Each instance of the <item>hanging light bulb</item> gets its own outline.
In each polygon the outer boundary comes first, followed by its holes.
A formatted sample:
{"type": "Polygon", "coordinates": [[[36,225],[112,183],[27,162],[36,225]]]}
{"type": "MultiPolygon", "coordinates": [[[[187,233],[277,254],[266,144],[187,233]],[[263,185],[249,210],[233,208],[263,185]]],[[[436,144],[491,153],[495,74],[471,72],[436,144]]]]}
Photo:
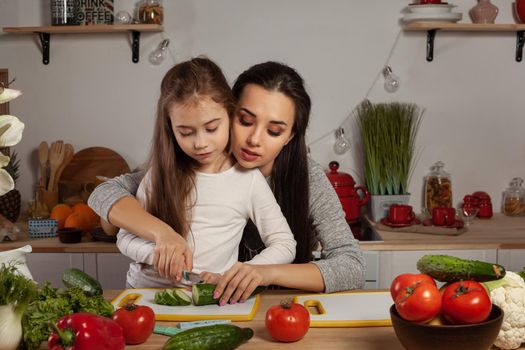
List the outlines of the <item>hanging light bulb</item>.
{"type": "Polygon", "coordinates": [[[157,49],[152,52],[149,56],[149,62],[155,65],[160,65],[164,59],[166,55],[168,48],[169,43],[169,39],[164,39],[159,45],[157,49]]]}
{"type": "Polygon", "coordinates": [[[392,93],[396,92],[398,90],[400,83],[400,78],[392,72],[392,70],[390,66],[385,66],[383,69],[383,75],[385,79],[384,83],[384,87],[387,92],[392,93]]]}
{"type": "Polygon", "coordinates": [[[350,142],[344,135],[344,129],[340,126],[335,132],[336,141],[334,145],[334,151],[336,154],[341,155],[347,152],[350,148],[350,142]]]}

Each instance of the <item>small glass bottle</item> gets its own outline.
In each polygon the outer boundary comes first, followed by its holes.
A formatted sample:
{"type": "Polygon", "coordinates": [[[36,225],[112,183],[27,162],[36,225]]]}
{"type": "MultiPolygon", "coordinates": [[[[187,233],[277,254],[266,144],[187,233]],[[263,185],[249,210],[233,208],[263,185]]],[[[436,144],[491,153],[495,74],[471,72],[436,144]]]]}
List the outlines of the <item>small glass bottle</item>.
{"type": "Polygon", "coordinates": [[[504,191],[503,195],[502,206],[502,211],[505,215],[512,216],[518,216],[525,215],[525,190],[522,186],[523,182],[523,179],[519,177],[512,179],[510,183],[508,188],[504,191]]]}
{"type": "Polygon", "coordinates": [[[442,161],[437,161],[431,168],[431,172],[425,177],[424,184],[425,208],[427,212],[431,213],[433,208],[440,207],[452,207],[452,186],[450,174],[449,174],[443,170],[444,164],[442,161]]]}

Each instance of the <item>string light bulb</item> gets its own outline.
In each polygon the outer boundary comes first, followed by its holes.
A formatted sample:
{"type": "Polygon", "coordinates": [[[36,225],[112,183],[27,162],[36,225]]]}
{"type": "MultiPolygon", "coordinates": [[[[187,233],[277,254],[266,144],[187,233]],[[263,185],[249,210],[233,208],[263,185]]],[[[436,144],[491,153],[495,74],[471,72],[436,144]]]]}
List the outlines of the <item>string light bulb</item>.
{"type": "Polygon", "coordinates": [[[149,56],[149,62],[155,65],[160,65],[163,61],[168,51],[169,39],[164,39],[159,45],[156,50],[154,50],[149,56]]]}
{"type": "Polygon", "coordinates": [[[350,141],[345,137],[344,133],[344,129],[340,126],[335,132],[336,141],[334,145],[334,152],[339,155],[342,155],[347,152],[350,148],[350,141]]]}
{"type": "Polygon", "coordinates": [[[396,92],[399,88],[400,84],[400,78],[392,72],[392,70],[390,66],[386,65],[383,69],[383,76],[385,80],[384,83],[384,87],[387,92],[392,93],[396,92]]]}

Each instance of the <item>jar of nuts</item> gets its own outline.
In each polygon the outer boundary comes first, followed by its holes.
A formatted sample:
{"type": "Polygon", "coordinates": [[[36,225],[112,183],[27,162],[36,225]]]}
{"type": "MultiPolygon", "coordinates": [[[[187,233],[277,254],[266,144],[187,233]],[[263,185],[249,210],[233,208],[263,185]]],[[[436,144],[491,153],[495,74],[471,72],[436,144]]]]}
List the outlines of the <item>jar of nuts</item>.
{"type": "Polygon", "coordinates": [[[138,18],[140,23],[149,24],[159,24],[159,25],[163,23],[163,8],[161,0],[144,0],[139,3],[138,14],[138,18]]]}
{"type": "Polygon", "coordinates": [[[505,215],[512,216],[516,216],[525,215],[525,190],[522,186],[523,182],[522,178],[517,177],[512,179],[509,187],[505,190],[503,194],[502,207],[502,211],[505,215]]]}

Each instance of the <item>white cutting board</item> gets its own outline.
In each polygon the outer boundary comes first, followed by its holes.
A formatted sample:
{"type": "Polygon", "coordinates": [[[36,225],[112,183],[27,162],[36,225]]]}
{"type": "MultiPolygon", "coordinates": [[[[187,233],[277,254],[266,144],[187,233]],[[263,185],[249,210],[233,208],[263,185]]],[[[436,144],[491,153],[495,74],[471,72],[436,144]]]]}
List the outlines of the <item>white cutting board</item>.
{"type": "Polygon", "coordinates": [[[310,327],[356,327],[379,326],[390,326],[391,324],[389,309],[393,303],[391,296],[389,292],[347,292],[345,293],[299,295],[294,298],[294,302],[304,305],[310,312],[310,327]]]}
{"type": "MultiPolygon", "coordinates": [[[[173,306],[159,305],[154,303],[154,297],[155,293],[166,289],[147,288],[145,289],[126,289],[115,298],[112,302],[116,309],[122,306],[129,300],[138,305],[145,305],[152,308],[156,316],[156,320],[165,321],[192,321],[212,319],[222,319],[236,321],[247,321],[252,320],[259,307],[259,295],[250,298],[243,303],[237,303],[232,305],[228,304],[224,306],[213,305],[197,306],[192,304],[187,306],[173,306]]],[[[181,289],[186,293],[191,297],[191,291],[181,289]]]]}

